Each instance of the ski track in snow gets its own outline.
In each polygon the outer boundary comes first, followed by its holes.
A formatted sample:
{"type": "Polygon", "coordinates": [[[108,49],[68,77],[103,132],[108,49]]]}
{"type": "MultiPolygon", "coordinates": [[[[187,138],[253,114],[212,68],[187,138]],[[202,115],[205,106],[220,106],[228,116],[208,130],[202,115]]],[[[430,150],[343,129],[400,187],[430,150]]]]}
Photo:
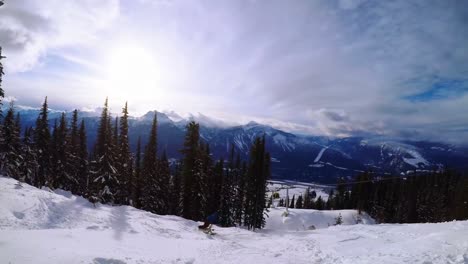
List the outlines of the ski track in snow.
{"type": "Polygon", "coordinates": [[[291,209],[289,217],[282,217],[283,208],[270,209],[266,229],[254,232],[238,228],[215,228],[216,235],[210,236],[198,231],[198,223],[173,216],[159,216],[127,206],[93,205],[84,199],[63,191],[52,192],[35,188],[8,178],[0,177],[0,263],[21,264],[25,263],[44,264],[62,263],[81,264],[139,264],[172,263],[188,264],[205,263],[253,263],[257,264],[288,263],[336,263],[340,264],[363,263],[468,263],[468,221],[458,221],[435,224],[390,224],[372,225],[373,220],[365,215],[361,216],[364,224],[356,224],[357,212],[353,210],[323,211],[291,209]],[[340,213],[345,225],[328,227],[340,213]],[[313,224],[316,230],[310,230],[313,224]]]}

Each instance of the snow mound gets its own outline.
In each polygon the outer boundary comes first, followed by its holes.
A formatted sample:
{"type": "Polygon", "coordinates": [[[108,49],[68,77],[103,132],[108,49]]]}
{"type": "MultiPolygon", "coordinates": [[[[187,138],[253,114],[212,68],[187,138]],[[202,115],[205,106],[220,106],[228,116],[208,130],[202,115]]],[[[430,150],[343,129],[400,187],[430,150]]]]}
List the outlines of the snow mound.
{"type": "Polygon", "coordinates": [[[360,216],[356,210],[345,210],[323,211],[308,209],[288,209],[288,215],[284,216],[285,208],[270,208],[269,217],[265,227],[266,230],[300,231],[324,228],[335,225],[337,218],[341,215],[343,225],[354,225],[359,223],[364,224],[375,224],[375,221],[371,217],[364,213],[360,216]]]}
{"type": "MultiPolygon", "coordinates": [[[[356,219],[356,212],[352,210],[333,211],[291,210],[288,217],[282,217],[283,208],[272,209],[264,230],[253,232],[238,228],[215,228],[216,235],[210,236],[199,231],[196,222],[173,216],[161,216],[149,213],[127,206],[94,205],[84,199],[63,191],[52,192],[38,189],[9,178],[0,177],[0,263],[30,264],[81,263],[104,264],[195,263],[251,263],[260,264],[283,263],[339,263],[468,263],[468,221],[462,221],[436,224],[378,225],[352,224],[356,219]],[[344,225],[327,227],[341,213],[344,225]],[[316,225],[317,230],[307,230],[310,224],[316,225]]],[[[363,217],[363,222],[372,223],[371,218],[363,217]]]]}

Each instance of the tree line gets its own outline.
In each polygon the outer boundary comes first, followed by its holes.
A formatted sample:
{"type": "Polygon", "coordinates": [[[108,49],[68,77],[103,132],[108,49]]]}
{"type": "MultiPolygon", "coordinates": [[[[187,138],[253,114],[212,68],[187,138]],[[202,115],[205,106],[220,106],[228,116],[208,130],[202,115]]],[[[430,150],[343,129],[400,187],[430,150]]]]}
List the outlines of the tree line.
{"type": "MultiPolygon", "coordinates": [[[[325,210],[346,209],[355,209],[366,212],[380,223],[407,223],[438,222],[468,219],[468,177],[454,171],[448,170],[430,172],[404,177],[378,177],[373,173],[367,172],[357,175],[353,182],[346,182],[343,178],[339,179],[335,189],[330,190],[328,200],[324,201],[321,196],[314,200],[316,196],[315,192],[308,189],[296,199],[293,197],[287,207],[294,208],[299,208],[325,210]]],[[[280,199],[279,206],[285,206],[286,202],[280,199]]]]}
{"type": "Polygon", "coordinates": [[[100,117],[96,143],[88,154],[86,129],[84,121],[79,119],[79,112],[74,110],[70,121],[63,112],[61,118],[50,124],[48,116],[48,103],[46,98],[42,106],[34,127],[29,127],[21,131],[21,118],[12,103],[4,116],[0,115],[0,173],[38,187],[46,186],[52,189],[59,188],[87,198],[93,202],[116,205],[130,205],[153,213],[178,215],[188,219],[199,221],[217,211],[221,226],[245,226],[250,229],[262,228],[265,223],[266,193],[266,184],[270,174],[270,157],[265,145],[265,137],[256,138],[251,147],[249,160],[241,160],[233,145],[228,159],[213,160],[209,145],[200,138],[199,124],[192,122],[187,124],[181,159],[177,161],[169,160],[165,152],[158,154],[158,129],[156,112],[153,119],[147,145],[142,147],[138,137],[137,151],[133,154],[129,144],[128,105],[123,107],[120,117],[112,117],[106,100],[100,117]]]}

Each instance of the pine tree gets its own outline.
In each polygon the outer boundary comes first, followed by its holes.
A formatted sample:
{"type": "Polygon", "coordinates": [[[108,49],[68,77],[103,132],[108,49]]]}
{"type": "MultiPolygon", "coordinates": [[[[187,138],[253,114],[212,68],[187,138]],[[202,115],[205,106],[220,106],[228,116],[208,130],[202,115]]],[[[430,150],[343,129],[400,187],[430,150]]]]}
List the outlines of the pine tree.
{"type": "Polygon", "coordinates": [[[141,157],[141,137],[138,137],[136,153],[135,166],[134,178],[133,183],[133,199],[134,203],[133,205],[137,208],[141,208],[141,195],[142,191],[141,191],[143,184],[143,179],[141,173],[142,168],[141,157]]]}
{"type": "MultiPolygon", "coordinates": [[[[3,102],[2,103],[4,96],[5,96],[4,91],[2,88],[2,78],[4,74],[2,62],[2,59],[6,57],[2,56],[2,48],[0,45],[0,159],[1,161],[1,157],[5,154],[1,151],[3,151],[4,140],[3,131],[3,125],[1,121],[3,118],[2,106],[3,102]]],[[[0,164],[0,171],[2,166],[4,165],[0,164]]]]}
{"type": "MultiPolygon", "coordinates": [[[[2,56],[2,47],[0,47],[0,106],[1,106],[2,100],[4,97],[5,96],[4,91],[2,88],[2,78],[4,74],[3,67],[1,60],[6,57],[2,56]]],[[[0,108],[1,110],[1,107],[0,108]]]]}
{"type": "Polygon", "coordinates": [[[338,181],[336,191],[337,189],[337,193],[333,200],[334,208],[335,209],[344,209],[346,201],[345,200],[346,187],[346,183],[344,179],[343,178],[339,178],[338,181]]]}
{"type": "Polygon", "coordinates": [[[224,167],[222,160],[218,163],[215,169],[217,175],[221,175],[221,180],[215,180],[216,184],[215,189],[222,191],[217,195],[221,197],[220,212],[220,221],[223,226],[233,226],[234,224],[241,225],[244,209],[244,195],[245,177],[241,167],[240,155],[235,153],[234,145],[231,145],[231,150],[227,168],[225,169],[226,173],[223,173],[224,167]]]}
{"type": "Polygon", "coordinates": [[[209,178],[212,177],[212,161],[210,155],[210,149],[208,144],[199,143],[199,147],[196,159],[194,170],[194,175],[196,180],[194,182],[194,193],[196,193],[195,199],[195,203],[199,209],[195,214],[196,219],[202,219],[213,213],[210,209],[208,202],[209,192],[209,185],[208,187],[209,178]]]}
{"type": "Polygon", "coordinates": [[[339,213],[339,216],[335,218],[335,225],[341,225],[343,222],[341,213],[339,213]]]}
{"type": "Polygon", "coordinates": [[[129,141],[129,137],[128,110],[128,106],[126,102],[120,119],[120,133],[118,142],[119,146],[118,152],[119,154],[118,160],[119,182],[119,191],[118,202],[121,204],[129,204],[131,196],[131,181],[133,169],[132,166],[133,163],[130,148],[129,141]]]}
{"type": "Polygon", "coordinates": [[[300,209],[304,208],[303,207],[303,200],[302,195],[299,195],[299,196],[296,202],[295,207],[295,208],[300,209]]]}
{"type": "Polygon", "coordinates": [[[20,129],[15,119],[14,107],[12,103],[4,119],[3,128],[3,143],[1,148],[2,152],[0,159],[0,164],[1,166],[0,171],[3,171],[4,175],[7,176],[12,177],[16,179],[20,179],[20,168],[22,161],[21,151],[20,129]]]}
{"type": "Polygon", "coordinates": [[[267,208],[272,208],[273,206],[273,194],[272,194],[269,199],[268,201],[267,208]]]}
{"type": "Polygon", "coordinates": [[[208,210],[207,197],[207,189],[208,189],[206,185],[207,181],[206,176],[207,176],[205,172],[204,153],[203,147],[199,143],[199,147],[197,152],[195,161],[194,165],[193,176],[194,179],[192,192],[194,201],[192,203],[194,207],[199,209],[193,211],[193,218],[200,220],[205,219],[209,214],[208,210]]]}
{"type": "Polygon", "coordinates": [[[49,185],[49,181],[51,165],[50,156],[50,144],[51,138],[49,126],[48,115],[48,110],[47,97],[46,97],[36,122],[36,126],[34,132],[34,140],[37,152],[38,158],[37,156],[39,166],[36,184],[36,187],[40,187],[45,185],[49,185]]]}
{"type": "MultiPolygon", "coordinates": [[[[223,181],[225,177],[224,172],[224,160],[221,159],[220,161],[216,162],[212,169],[210,169],[209,178],[207,181],[208,191],[207,198],[207,202],[208,208],[207,212],[211,213],[215,212],[219,210],[222,202],[221,195],[223,191],[223,181]]],[[[222,214],[220,217],[224,217],[222,214]]]]}
{"type": "Polygon", "coordinates": [[[200,135],[199,134],[199,125],[193,121],[186,125],[187,132],[185,138],[182,152],[183,156],[182,175],[183,182],[182,197],[182,216],[187,219],[198,220],[204,219],[200,212],[201,206],[201,191],[198,187],[198,182],[200,179],[198,174],[200,165],[199,144],[200,135]]]}
{"type": "Polygon", "coordinates": [[[75,109],[72,114],[72,118],[69,130],[68,129],[69,134],[67,135],[68,159],[65,170],[72,180],[70,188],[71,192],[78,195],[82,194],[80,188],[81,184],[80,179],[81,178],[80,171],[80,158],[79,154],[80,150],[80,139],[78,123],[78,110],[75,109]]]}
{"type": "Polygon", "coordinates": [[[90,175],[89,168],[88,155],[87,140],[86,129],[84,120],[82,120],[80,126],[78,134],[79,140],[79,149],[77,154],[79,162],[78,173],[79,192],[78,193],[86,197],[90,197],[89,184],[89,179],[90,175]]]}
{"type": "Polygon", "coordinates": [[[324,202],[321,196],[319,196],[316,201],[315,204],[316,209],[319,210],[323,210],[325,206],[324,202]]]}
{"type": "Polygon", "coordinates": [[[310,187],[308,187],[304,194],[303,208],[306,209],[311,209],[311,202],[310,187]]]}
{"type": "Polygon", "coordinates": [[[157,195],[159,202],[160,200],[160,204],[157,214],[168,214],[170,209],[170,200],[171,196],[170,189],[170,182],[171,176],[169,163],[166,152],[164,149],[161,159],[159,160],[157,180],[158,180],[158,186],[159,190],[157,195]]]}
{"type": "Polygon", "coordinates": [[[21,147],[21,154],[23,158],[21,165],[21,173],[22,181],[26,182],[26,183],[34,186],[36,182],[37,172],[39,165],[37,161],[37,154],[34,147],[33,134],[32,128],[26,128],[24,134],[23,141],[21,147]]]}
{"type": "Polygon", "coordinates": [[[48,183],[49,188],[56,188],[57,180],[56,181],[57,175],[57,170],[62,169],[56,167],[59,165],[58,148],[59,150],[58,127],[57,121],[55,118],[54,123],[54,124],[52,128],[51,141],[49,150],[50,156],[50,170],[49,185],[48,183]]]}
{"type": "MultiPolygon", "coordinates": [[[[119,119],[117,115],[114,120],[114,125],[112,126],[113,130],[112,135],[112,142],[115,150],[118,151],[119,151],[119,119]]],[[[118,160],[118,157],[119,153],[117,152],[116,157],[118,160]]]]}
{"type": "Polygon", "coordinates": [[[162,207],[162,201],[158,199],[158,193],[160,190],[158,179],[158,170],[157,147],[157,116],[155,113],[153,120],[150,135],[145,150],[143,158],[142,181],[142,188],[141,203],[142,209],[152,212],[156,213],[161,211],[162,207]]]}
{"type": "Polygon", "coordinates": [[[293,195],[292,200],[291,198],[291,203],[289,204],[289,208],[294,208],[294,207],[296,203],[295,204],[296,196],[297,195],[293,195]]]}
{"type": "Polygon", "coordinates": [[[257,138],[252,147],[250,155],[249,175],[246,184],[246,196],[244,220],[244,224],[250,229],[262,228],[265,224],[266,200],[266,188],[267,180],[270,175],[270,157],[265,148],[265,137],[261,138],[257,138]]]}
{"type": "Polygon", "coordinates": [[[117,175],[118,173],[115,165],[116,159],[114,151],[115,149],[113,142],[111,120],[108,107],[108,100],[106,99],[103,110],[102,111],[95,149],[93,162],[92,166],[93,166],[92,197],[89,197],[94,201],[100,201],[104,203],[114,203],[119,184],[117,175]]]}
{"type": "Polygon", "coordinates": [[[235,206],[235,221],[238,226],[241,226],[245,207],[245,187],[247,175],[246,170],[247,172],[247,166],[245,162],[241,165],[240,155],[238,153],[236,160],[236,166],[235,164],[236,172],[236,185],[237,185],[235,201],[234,208],[235,206]]]}
{"type": "Polygon", "coordinates": [[[176,215],[180,215],[181,209],[180,211],[181,203],[180,205],[181,199],[181,165],[176,163],[175,167],[174,172],[171,178],[171,191],[170,206],[171,204],[170,210],[170,214],[176,215]]]}
{"type": "Polygon", "coordinates": [[[224,162],[222,159],[217,166],[218,174],[221,168],[221,175],[223,175],[223,178],[221,190],[221,200],[219,217],[221,225],[226,227],[233,226],[235,222],[234,216],[234,202],[235,190],[233,184],[233,178],[230,174],[232,167],[231,163],[225,173],[223,173],[224,162]]]}
{"type": "Polygon", "coordinates": [[[54,126],[52,147],[53,159],[53,185],[54,188],[58,188],[70,191],[76,191],[78,185],[78,181],[75,177],[75,174],[72,170],[74,169],[71,160],[72,156],[71,151],[71,147],[66,118],[64,113],[62,113],[58,127],[54,126]]]}

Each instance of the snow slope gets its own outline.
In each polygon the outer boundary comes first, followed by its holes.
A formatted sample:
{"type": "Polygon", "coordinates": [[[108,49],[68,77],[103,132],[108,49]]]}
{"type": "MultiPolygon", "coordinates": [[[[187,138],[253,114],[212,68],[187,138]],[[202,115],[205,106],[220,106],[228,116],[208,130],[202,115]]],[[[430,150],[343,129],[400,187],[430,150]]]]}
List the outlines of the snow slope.
{"type": "MultiPolygon", "coordinates": [[[[269,181],[269,183],[267,186],[268,193],[267,194],[269,198],[275,192],[279,194],[280,199],[286,199],[287,193],[286,188],[289,188],[289,197],[291,200],[294,195],[297,199],[301,194],[303,197],[309,187],[311,192],[314,191],[316,192],[316,196],[315,201],[320,195],[324,201],[328,200],[329,192],[330,187],[327,187],[316,184],[298,182],[282,181],[269,181]]],[[[278,198],[275,202],[279,202],[278,198]]]]}
{"type": "Polygon", "coordinates": [[[323,154],[326,150],[328,147],[323,147],[325,148],[322,148],[316,157],[314,161],[314,163],[315,163],[319,162],[323,154]]]}
{"type": "Polygon", "coordinates": [[[340,214],[344,225],[355,225],[359,221],[363,224],[375,224],[375,221],[371,217],[366,214],[359,216],[356,210],[346,210],[324,211],[312,210],[292,209],[288,209],[288,216],[284,217],[282,216],[286,208],[271,208],[269,214],[268,212],[269,217],[265,227],[266,230],[283,231],[301,231],[325,228],[332,226],[336,223],[336,219],[340,214]]]}
{"type": "MultiPolygon", "coordinates": [[[[152,263],[307,263],[468,263],[468,221],[433,224],[395,225],[352,225],[356,213],[352,211],[319,212],[311,210],[292,210],[287,218],[281,217],[282,209],[271,210],[266,229],[256,232],[235,228],[216,228],[216,236],[208,236],[197,230],[197,223],[173,216],[159,216],[126,206],[93,205],[81,198],[73,196],[66,192],[52,192],[35,188],[8,178],[0,177],[0,263],[48,263],[91,263],[95,264],[152,263]],[[331,221],[339,213],[343,214],[344,225],[325,228],[322,224],[331,221]],[[318,229],[311,231],[299,227],[314,223],[318,229]]],[[[365,221],[373,221],[365,216],[365,221]]]]}

